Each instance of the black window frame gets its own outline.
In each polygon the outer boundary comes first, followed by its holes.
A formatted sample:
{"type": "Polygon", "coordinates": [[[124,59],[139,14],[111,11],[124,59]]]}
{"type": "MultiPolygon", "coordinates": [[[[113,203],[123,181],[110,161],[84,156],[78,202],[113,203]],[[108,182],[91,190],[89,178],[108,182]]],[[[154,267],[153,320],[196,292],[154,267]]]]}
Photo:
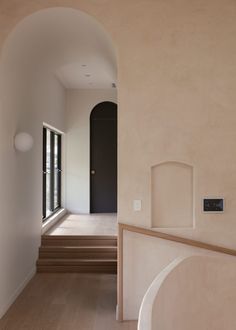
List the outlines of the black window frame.
{"type": "Polygon", "coordinates": [[[49,218],[61,208],[61,198],[62,166],[62,135],[48,127],[43,127],[43,162],[42,166],[43,178],[43,193],[42,218],[44,222],[49,218]],[[47,133],[50,132],[50,171],[49,169],[50,177],[50,213],[48,216],[47,214],[47,159],[47,133]],[[55,135],[59,139],[57,140],[58,144],[58,151],[57,168],[55,168],[55,135]],[[58,203],[55,206],[55,175],[56,173],[57,187],[57,199],[58,203]]]}

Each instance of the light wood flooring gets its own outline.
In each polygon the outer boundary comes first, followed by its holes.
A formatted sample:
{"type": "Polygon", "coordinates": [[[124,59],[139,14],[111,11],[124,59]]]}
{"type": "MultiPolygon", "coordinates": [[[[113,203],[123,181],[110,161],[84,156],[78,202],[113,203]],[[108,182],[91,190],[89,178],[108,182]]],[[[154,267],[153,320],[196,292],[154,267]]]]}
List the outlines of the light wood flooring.
{"type": "Polygon", "coordinates": [[[58,222],[50,229],[46,233],[46,235],[95,235],[99,236],[104,235],[117,235],[117,215],[115,214],[67,214],[58,222]]]}
{"type": "Polygon", "coordinates": [[[137,322],[126,322],[120,323],[115,320],[116,298],[116,275],[102,274],[37,274],[31,281],[6,314],[0,321],[0,330],[11,330],[137,330],[137,322]]]}

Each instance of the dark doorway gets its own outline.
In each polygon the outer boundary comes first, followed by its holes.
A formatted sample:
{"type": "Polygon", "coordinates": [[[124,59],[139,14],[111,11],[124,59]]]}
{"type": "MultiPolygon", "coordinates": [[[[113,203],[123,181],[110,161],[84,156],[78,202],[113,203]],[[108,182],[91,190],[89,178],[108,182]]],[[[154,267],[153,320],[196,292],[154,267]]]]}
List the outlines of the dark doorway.
{"type": "Polygon", "coordinates": [[[117,104],[110,102],[102,102],[93,109],[90,116],[90,213],[117,213],[117,104]]]}

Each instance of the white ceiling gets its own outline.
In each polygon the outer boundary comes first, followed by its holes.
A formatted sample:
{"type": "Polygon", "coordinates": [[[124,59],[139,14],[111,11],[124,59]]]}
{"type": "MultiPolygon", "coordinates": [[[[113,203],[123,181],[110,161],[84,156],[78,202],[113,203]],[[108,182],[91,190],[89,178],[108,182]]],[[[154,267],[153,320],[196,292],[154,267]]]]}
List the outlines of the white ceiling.
{"type": "Polygon", "coordinates": [[[46,69],[52,71],[65,88],[72,89],[113,88],[112,84],[116,84],[116,57],[113,44],[109,36],[100,23],[90,16],[80,11],[68,8],[52,8],[37,12],[23,20],[17,27],[8,42],[10,44],[13,39],[12,43],[16,48],[16,40],[18,41],[17,58],[18,62],[23,68],[24,62],[28,69],[30,65],[34,68],[46,69]]]}
{"type": "Polygon", "coordinates": [[[113,86],[116,81],[115,77],[111,74],[110,69],[106,67],[105,63],[102,63],[99,58],[94,58],[91,62],[86,58],[74,63],[70,63],[61,67],[56,71],[56,75],[65,88],[70,89],[92,89],[96,88],[107,89],[114,88],[113,86]]]}

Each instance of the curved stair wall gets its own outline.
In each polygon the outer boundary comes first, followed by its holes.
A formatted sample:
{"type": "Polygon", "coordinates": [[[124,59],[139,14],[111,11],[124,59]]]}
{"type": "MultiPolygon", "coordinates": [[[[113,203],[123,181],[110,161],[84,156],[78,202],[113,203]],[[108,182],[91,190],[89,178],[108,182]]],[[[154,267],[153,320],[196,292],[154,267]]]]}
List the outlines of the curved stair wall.
{"type": "Polygon", "coordinates": [[[118,259],[118,312],[119,320],[138,320],[139,311],[143,298],[149,287],[158,274],[177,258],[183,258],[195,255],[206,256],[212,256],[235,260],[236,251],[229,249],[201,242],[179,237],[148,229],[125,224],[119,224],[118,259]]]}
{"type": "Polygon", "coordinates": [[[175,330],[210,330],[236,330],[235,308],[236,300],[236,287],[235,283],[236,273],[236,261],[231,258],[196,256],[185,258],[179,258],[175,260],[162,271],[154,280],[144,297],[140,310],[138,330],[152,330],[156,329],[175,330]]]}

